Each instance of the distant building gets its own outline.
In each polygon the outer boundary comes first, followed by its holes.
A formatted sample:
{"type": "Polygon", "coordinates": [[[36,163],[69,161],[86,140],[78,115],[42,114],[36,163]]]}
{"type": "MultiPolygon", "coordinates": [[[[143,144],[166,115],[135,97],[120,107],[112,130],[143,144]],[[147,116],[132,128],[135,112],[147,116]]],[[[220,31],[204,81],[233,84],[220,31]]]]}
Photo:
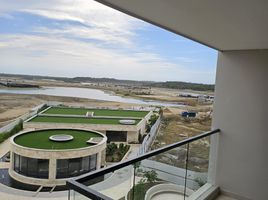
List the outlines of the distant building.
{"type": "Polygon", "coordinates": [[[52,106],[29,119],[23,124],[25,128],[34,129],[59,128],[82,128],[88,130],[93,130],[98,131],[102,133],[107,136],[109,142],[119,142],[134,143],[138,143],[139,134],[144,135],[146,128],[146,124],[153,112],[151,111],[109,109],[91,108],[60,107],[56,106],[52,106]]]}

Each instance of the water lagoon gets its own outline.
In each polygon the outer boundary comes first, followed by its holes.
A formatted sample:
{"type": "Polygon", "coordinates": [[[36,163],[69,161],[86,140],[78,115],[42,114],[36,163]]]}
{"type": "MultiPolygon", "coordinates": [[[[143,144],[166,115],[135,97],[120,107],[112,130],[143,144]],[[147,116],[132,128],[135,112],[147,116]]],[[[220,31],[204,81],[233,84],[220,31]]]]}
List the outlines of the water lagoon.
{"type": "Polygon", "coordinates": [[[44,88],[33,89],[35,88],[15,89],[0,89],[0,94],[6,93],[11,94],[36,94],[54,96],[72,97],[85,98],[99,100],[118,102],[126,103],[139,104],[151,105],[158,106],[170,106],[175,107],[184,106],[181,104],[172,103],[157,101],[151,100],[145,101],[147,100],[142,100],[129,97],[124,97],[120,96],[110,93],[105,92],[101,90],[88,88],[68,87],[42,87],[44,88]]]}

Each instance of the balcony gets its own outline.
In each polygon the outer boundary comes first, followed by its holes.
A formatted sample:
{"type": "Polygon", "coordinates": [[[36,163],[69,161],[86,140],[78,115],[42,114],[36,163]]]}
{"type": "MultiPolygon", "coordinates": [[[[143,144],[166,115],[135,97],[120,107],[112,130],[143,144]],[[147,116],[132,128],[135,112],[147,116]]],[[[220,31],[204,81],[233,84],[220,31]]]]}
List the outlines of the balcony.
{"type": "Polygon", "coordinates": [[[67,184],[70,189],[68,196],[69,200],[87,199],[106,200],[116,199],[121,200],[138,200],[143,199],[147,200],[170,199],[196,199],[207,194],[208,197],[218,192],[218,188],[214,186],[209,177],[213,170],[213,157],[209,156],[210,146],[210,136],[219,134],[220,130],[216,129],[187,139],[144,154],[135,158],[94,172],[90,173],[68,181],[67,184]],[[208,162],[210,157],[210,163],[208,162]]]}

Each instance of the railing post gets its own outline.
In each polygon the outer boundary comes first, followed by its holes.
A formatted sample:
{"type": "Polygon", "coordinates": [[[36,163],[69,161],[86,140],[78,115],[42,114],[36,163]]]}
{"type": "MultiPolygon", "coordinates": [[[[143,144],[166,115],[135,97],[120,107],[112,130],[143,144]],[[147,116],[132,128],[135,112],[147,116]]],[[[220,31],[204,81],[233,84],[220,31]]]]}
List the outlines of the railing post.
{"type": "Polygon", "coordinates": [[[187,177],[188,173],[187,175],[188,169],[188,163],[189,149],[189,145],[190,143],[187,144],[186,161],[185,159],[186,163],[185,164],[185,171],[186,169],[185,174],[184,189],[184,200],[186,199],[186,193],[187,181],[187,177]]]}

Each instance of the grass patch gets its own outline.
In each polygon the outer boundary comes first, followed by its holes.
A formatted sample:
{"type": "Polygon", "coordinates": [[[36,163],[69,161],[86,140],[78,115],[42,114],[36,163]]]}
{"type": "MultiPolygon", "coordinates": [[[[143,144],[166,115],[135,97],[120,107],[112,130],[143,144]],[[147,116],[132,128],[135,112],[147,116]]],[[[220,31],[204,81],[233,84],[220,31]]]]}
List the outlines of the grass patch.
{"type": "Polygon", "coordinates": [[[72,115],[86,115],[87,112],[94,112],[94,115],[97,116],[107,116],[134,117],[144,117],[149,113],[146,111],[141,111],[123,110],[118,110],[100,109],[95,109],[77,108],[68,108],[62,107],[64,108],[56,107],[52,107],[42,114],[53,114],[72,115]]]}
{"type": "Polygon", "coordinates": [[[71,130],[59,129],[57,130],[45,130],[35,131],[20,135],[15,138],[15,143],[19,144],[19,145],[31,148],[44,149],[71,149],[87,147],[91,146],[93,146],[85,142],[91,138],[94,137],[100,137],[100,135],[96,133],[87,131],[77,130],[71,130]],[[49,137],[53,135],[57,135],[58,134],[66,134],[71,135],[75,138],[73,140],[65,142],[55,142],[50,140],[49,137]]]}
{"type": "MultiPolygon", "coordinates": [[[[72,123],[89,124],[108,124],[117,125],[121,124],[119,122],[120,119],[101,118],[95,118],[71,117],[65,117],[47,116],[38,116],[29,121],[32,122],[38,122],[55,123],[72,123]]],[[[136,120],[135,126],[139,121],[141,120],[136,120]]]]}
{"type": "Polygon", "coordinates": [[[10,131],[0,133],[0,143],[4,142],[5,140],[17,133],[23,129],[23,122],[21,119],[18,124],[13,127],[10,131]]]}

